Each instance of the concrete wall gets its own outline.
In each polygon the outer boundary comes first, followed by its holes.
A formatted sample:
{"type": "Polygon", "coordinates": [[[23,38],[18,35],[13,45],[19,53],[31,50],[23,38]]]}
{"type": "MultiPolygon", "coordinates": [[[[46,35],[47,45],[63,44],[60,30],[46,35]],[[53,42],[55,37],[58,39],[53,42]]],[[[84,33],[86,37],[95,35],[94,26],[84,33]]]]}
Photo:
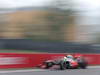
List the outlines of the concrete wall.
{"type": "Polygon", "coordinates": [[[66,42],[42,42],[29,40],[21,39],[0,39],[0,49],[8,49],[23,50],[30,50],[44,52],[49,52],[53,53],[51,52],[56,53],[66,53],[64,52],[69,53],[78,53],[76,52],[83,53],[100,53],[100,50],[94,49],[91,45],[87,44],[74,43],[66,42]]]}

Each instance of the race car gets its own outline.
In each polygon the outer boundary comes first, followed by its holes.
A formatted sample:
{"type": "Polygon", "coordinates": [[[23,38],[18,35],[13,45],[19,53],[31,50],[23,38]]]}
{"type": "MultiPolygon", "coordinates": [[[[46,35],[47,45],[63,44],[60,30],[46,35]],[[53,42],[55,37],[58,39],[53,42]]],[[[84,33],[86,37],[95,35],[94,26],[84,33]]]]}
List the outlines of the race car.
{"type": "Polygon", "coordinates": [[[71,69],[76,69],[80,68],[85,69],[86,68],[88,64],[84,57],[78,55],[77,58],[75,55],[74,58],[75,59],[71,60],[70,59],[65,61],[64,62],[63,58],[56,59],[48,60],[44,61],[41,66],[41,68],[48,69],[56,65],[57,67],[58,65],[60,70],[71,69]]]}
{"type": "Polygon", "coordinates": [[[74,58],[77,62],[78,63],[78,67],[83,68],[81,69],[86,69],[88,65],[88,62],[85,57],[80,54],[74,54],[74,58]]]}

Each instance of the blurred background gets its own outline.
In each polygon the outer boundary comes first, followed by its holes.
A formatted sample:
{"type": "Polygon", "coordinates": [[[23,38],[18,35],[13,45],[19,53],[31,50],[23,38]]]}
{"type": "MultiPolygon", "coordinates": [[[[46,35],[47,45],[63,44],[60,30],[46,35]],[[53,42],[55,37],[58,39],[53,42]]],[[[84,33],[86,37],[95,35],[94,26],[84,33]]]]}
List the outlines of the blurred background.
{"type": "Polygon", "coordinates": [[[99,0],[0,0],[0,49],[8,49],[13,51],[14,50],[23,50],[36,52],[40,51],[47,52],[80,52],[85,53],[87,52],[92,53],[96,53],[100,52],[100,28],[100,7],[99,0]]]}

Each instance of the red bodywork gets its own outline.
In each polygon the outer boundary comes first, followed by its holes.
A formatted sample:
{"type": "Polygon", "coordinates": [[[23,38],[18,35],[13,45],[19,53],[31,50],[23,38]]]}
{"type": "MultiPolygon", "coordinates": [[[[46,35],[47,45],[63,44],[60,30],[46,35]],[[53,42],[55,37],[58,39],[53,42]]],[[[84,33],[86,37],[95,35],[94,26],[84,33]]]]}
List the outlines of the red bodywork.
{"type": "Polygon", "coordinates": [[[72,67],[73,68],[77,68],[78,66],[78,62],[74,61],[75,62],[70,62],[72,67]]]}

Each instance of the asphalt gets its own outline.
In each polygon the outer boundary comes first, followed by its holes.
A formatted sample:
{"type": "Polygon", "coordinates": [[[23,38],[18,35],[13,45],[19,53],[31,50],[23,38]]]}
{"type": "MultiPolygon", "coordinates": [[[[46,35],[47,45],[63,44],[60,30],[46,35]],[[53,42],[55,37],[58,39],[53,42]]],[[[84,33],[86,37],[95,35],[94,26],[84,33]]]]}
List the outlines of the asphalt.
{"type": "Polygon", "coordinates": [[[5,71],[1,72],[0,71],[0,75],[100,75],[100,68],[91,68],[87,69],[77,69],[71,70],[73,69],[65,70],[60,71],[62,70],[54,70],[56,71],[52,70],[53,71],[47,70],[36,70],[22,71],[18,71],[12,72],[14,71],[9,72],[11,71],[7,71],[3,72],[5,71]]]}

